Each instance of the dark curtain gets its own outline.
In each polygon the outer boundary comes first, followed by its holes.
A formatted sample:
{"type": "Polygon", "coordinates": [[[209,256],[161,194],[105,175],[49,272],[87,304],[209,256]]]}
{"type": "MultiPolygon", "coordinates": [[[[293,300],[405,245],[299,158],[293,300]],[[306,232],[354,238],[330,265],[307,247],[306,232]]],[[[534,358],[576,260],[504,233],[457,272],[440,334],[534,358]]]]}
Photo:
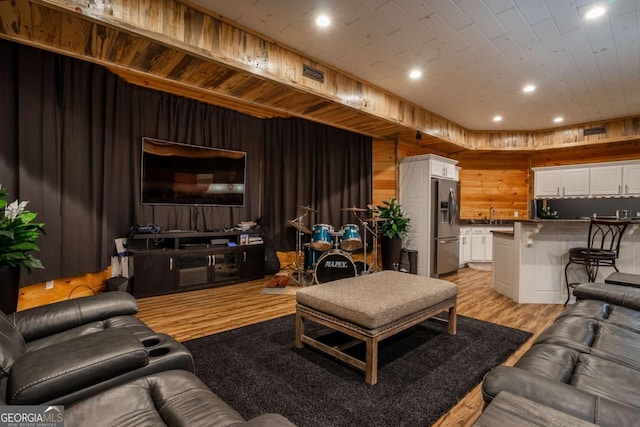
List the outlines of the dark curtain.
{"type": "MultiPolygon", "coordinates": [[[[264,214],[265,220],[269,225],[276,248],[280,250],[294,250],[296,243],[296,229],[288,225],[290,221],[306,212],[297,206],[308,206],[318,211],[303,218],[304,225],[311,230],[314,224],[330,224],[336,231],[343,225],[350,223],[359,224],[352,212],[340,210],[355,206],[365,209],[372,199],[371,181],[372,153],[372,138],[300,119],[275,119],[266,121],[264,214]]],[[[358,212],[362,219],[371,212],[358,212]]]]}
{"type": "Polygon", "coordinates": [[[260,215],[264,129],[262,120],[185,98],[130,85],[100,66],[5,41],[0,41],[0,57],[9,59],[1,61],[0,134],[3,138],[0,150],[0,184],[7,188],[11,199],[29,200],[28,209],[38,213],[38,220],[45,223],[46,235],[40,241],[40,256],[46,270],[34,270],[32,276],[22,275],[22,282],[29,283],[101,270],[108,266],[115,238],[126,236],[130,225],[155,223],[166,229],[213,229],[232,226],[242,221],[257,219],[260,215]],[[246,203],[244,207],[145,206],[140,204],[140,179],[141,141],[143,136],[191,144],[247,151],[246,203]]]}
{"type": "Polygon", "coordinates": [[[306,224],[329,223],[335,227],[354,222],[349,213],[339,210],[353,205],[364,206],[371,201],[371,138],[299,119],[262,120],[233,111],[173,95],[128,84],[100,66],[0,39],[0,163],[0,182],[8,191],[11,199],[29,200],[28,210],[38,213],[38,221],[44,222],[47,235],[41,239],[39,256],[45,266],[45,270],[34,270],[32,276],[22,275],[22,283],[30,283],[102,270],[108,266],[114,250],[114,238],[127,236],[130,225],[155,223],[166,229],[206,230],[233,226],[242,221],[261,219],[272,234],[276,250],[292,250],[295,246],[295,232],[286,222],[302,213],[295,205],[310,205],[319,210],[306,224]],[[243,207],[142,206],[140,202],[141,141],[144,136],[171,141],[247,152],[246,201],[243,207]]]}

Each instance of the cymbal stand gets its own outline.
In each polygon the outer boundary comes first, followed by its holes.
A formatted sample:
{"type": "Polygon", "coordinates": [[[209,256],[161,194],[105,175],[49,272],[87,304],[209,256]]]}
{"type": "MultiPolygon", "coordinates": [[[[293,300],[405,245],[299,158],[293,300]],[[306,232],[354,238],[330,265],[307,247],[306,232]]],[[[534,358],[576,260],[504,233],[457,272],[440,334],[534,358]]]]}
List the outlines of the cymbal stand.
{"type": "Polygon", "coordinates": [[[371,229],[365,221],[363,221],[354,211],[354,215],[358,220],[363,227],[364,228],[363,243],[364,264],[364,268],[361,274],[366,274],[377,271],[376,267],[370,270],[367,260],[367,248],[368,244],[367,237],[367,230],[374,236],[376,243],[374,246],[373,253],[376,258],[375,262],[377,263],[377,252],[376,248],[377,244],[377,236],[375,231],[371,229]]]}
{"type": "MultiPolygon", "coordinates": [[[[304,286],[306,285],[306,279],[304,273],[304,268],[302,254],[303,245],[302,240],[304,234],[301,227],[296,227],[296,249],[295,268],[292,275],[292,278],[295,284],[298,284],[304,286]]],[[[298,217],[291,221],[293,223],[298,222],[300,226],[304,226],[303,221],[304,217],[306,217],[309,211],[305,211],[302,215],[298,217]]]]}

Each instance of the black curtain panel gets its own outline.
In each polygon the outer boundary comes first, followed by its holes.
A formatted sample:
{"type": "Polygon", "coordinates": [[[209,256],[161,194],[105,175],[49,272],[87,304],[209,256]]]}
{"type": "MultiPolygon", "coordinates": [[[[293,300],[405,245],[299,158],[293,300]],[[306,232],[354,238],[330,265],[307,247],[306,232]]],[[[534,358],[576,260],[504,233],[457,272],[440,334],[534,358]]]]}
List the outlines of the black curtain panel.
{"type": "MultiPolygon", "coordinates": [[[[312,231],[315,224],[328,224],[336,230],[349,223],[360,224],[351,212],[341,209],[355,206],[365,209],[372,199],[371,178],[372,158],[372,138],[305,120],[295,119],[275,119],[266,121],[264,214],[265,220],[271,230],[275,245],[280,250],[294,250],[296,245],[296,229],[290,226],[289,222],[306,213],[298,206],[307,206],[319,212],[310,212],[302,219],[304,225],[312,231]]],[[[362,219],[371,212],[358,212],[362,219]]]]}
{"type": "Polygon", "coordinates": [[[310,205],[320,211],[309,223],[328,223],[337,228],[353,220],[340,207],[364,206],[371,201],[371,138],[298,119],[264,120],[178,96],[131,85],[100,66],[0,39],[0,136],[0,182],[14,199],[29,200],[29,209],[38,213],[38,220],[45,223],[46,234],[40,241],[40,257],[46,268],[21,275],[23,284],[103,270],[109,265],[115,238],[126,237],[131,225],[155,223],[165,229],[209,230],[233,226],[243,221],[260,219],[272,233],[276,250],[289,250],[295,247],[293,230],[286,221],[301,214],[296,205],[310,205]],[[245,205],[241,207],[177,206],[142,205],[140,200],[141,150],[142,136],[200,146],[237,150],[247,152],[245,205]]]}

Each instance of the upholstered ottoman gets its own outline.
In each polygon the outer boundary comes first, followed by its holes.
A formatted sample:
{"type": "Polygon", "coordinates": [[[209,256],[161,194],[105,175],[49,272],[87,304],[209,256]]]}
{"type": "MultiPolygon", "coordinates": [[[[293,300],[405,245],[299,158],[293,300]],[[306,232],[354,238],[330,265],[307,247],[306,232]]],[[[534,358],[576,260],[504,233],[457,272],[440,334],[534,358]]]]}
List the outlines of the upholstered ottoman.
{"type": "Polygon", "coordinates": [[[343,279],[301,289],[297,292],[296,329],[295,346],[301,348],[303,343],[335,357],[365,372],[365,382],[372,385],[377,383],[378,343],[384,339],[421,322],[443,311],[448,310],[448,334],[456,335],[456,316],[457,286],[453,283],[438,279],[393,271],[383,271],[376,273],[343,279]],[[333,347],[304,334],[304,320],[309,320],[353,337],[366,343],[366,357],[364,362],[343,352],[341,348],[333,347]]]}

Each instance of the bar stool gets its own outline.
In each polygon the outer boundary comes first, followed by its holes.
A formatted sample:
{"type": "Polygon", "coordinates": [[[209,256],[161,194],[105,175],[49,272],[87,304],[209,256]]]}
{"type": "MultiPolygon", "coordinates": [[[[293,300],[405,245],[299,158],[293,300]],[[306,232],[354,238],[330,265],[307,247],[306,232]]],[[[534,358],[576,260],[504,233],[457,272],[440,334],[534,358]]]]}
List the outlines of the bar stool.
{"type": "Polygon", "coordinates": [[[618,220],[592,219],[590,223],[587,243],[588,247],[578,247],[570,249],[569,254],[569,261],[565,267],[565,279],[567,287],[567,299],[564,305],[566,306],[569,301],[571,295],[570,290],[581,282],[569,283],[567,273],[568,269],[571,264],[577,264],[584,265],[586,270],[589,282],[594,282],[598,273],[599,267],[613,267],[617,273],[618,271],[615,263],[619,256],[619,251],[621,238],[630,222],[629,220],[618,220]]]}

